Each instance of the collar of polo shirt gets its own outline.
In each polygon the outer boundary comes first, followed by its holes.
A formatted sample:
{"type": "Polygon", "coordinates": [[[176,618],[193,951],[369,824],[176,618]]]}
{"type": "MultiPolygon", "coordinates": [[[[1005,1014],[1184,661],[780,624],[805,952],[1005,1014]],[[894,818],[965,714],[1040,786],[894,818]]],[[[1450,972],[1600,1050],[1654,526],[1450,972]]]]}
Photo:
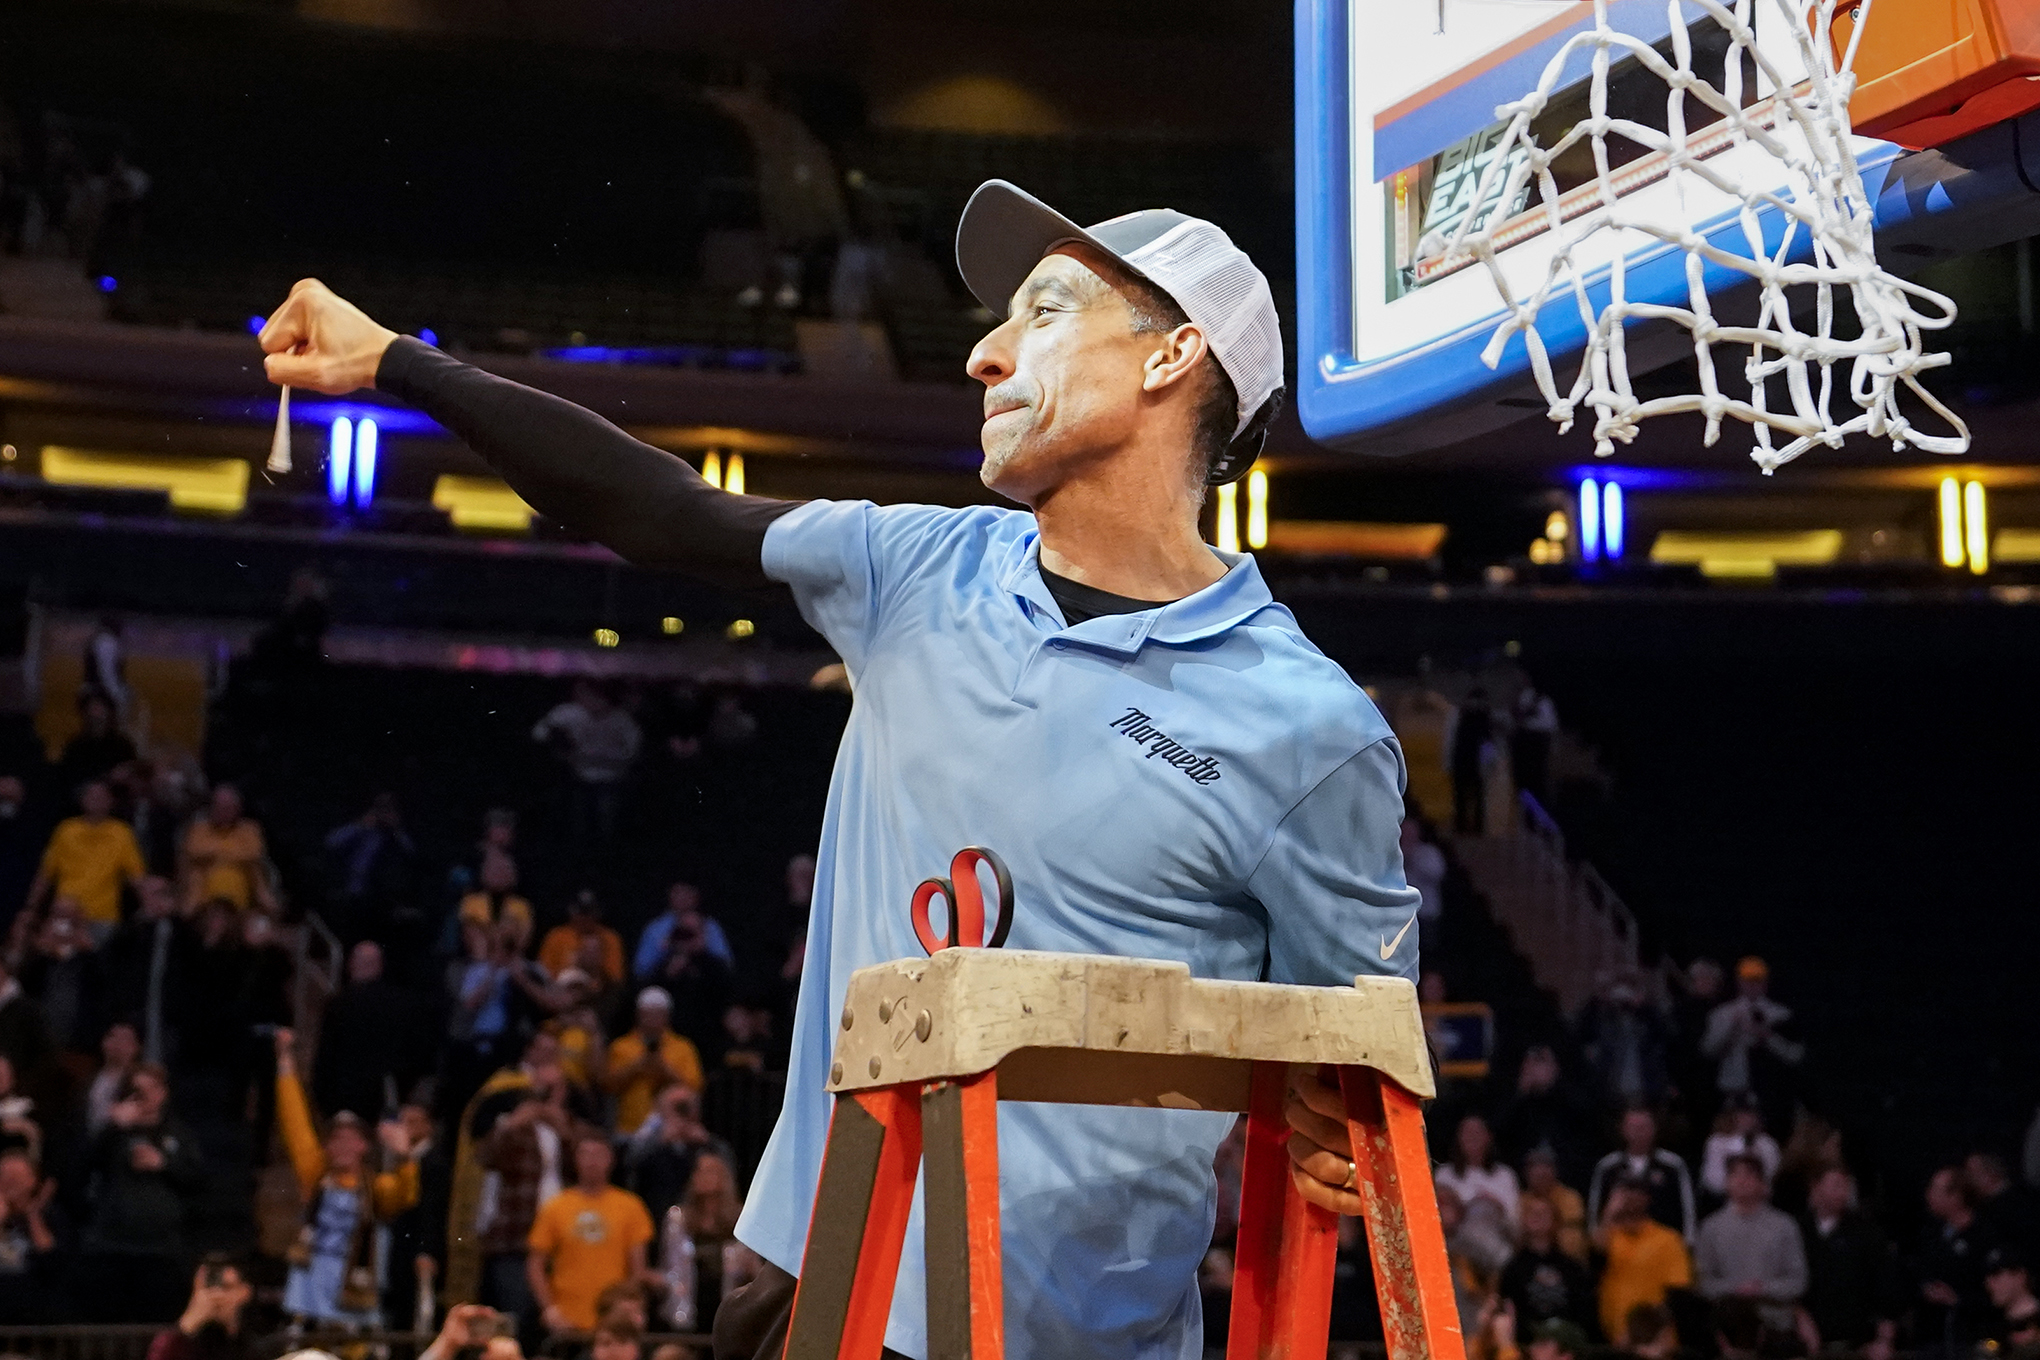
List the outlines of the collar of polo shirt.
{"type": "MultiPolygon", "coordinates": [[[[1211,550],[1228,567],[1227,573],[1209,586],[1158,608],[1127,614],[1102,615],[1043,637],[1058,636],[1093,647],[1132,655],[1148,640],[1169,644],[1185,644],[1220,634],[1275,603],[1250,555],[1211,550]]],[[[1024,600],[1051,620],[1062,617],[1041,575],[1039,532],[1030,532],[1012,546],[999,578],[1002,588],[1024,600]]]]}

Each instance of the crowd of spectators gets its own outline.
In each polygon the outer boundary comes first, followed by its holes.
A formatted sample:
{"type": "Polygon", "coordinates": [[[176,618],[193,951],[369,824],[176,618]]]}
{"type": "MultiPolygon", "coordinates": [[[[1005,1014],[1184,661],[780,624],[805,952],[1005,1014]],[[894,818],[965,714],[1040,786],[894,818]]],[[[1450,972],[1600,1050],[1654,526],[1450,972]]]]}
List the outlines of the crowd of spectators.
{"type": "MultiPolygon", "coordinates": [[[[1476,1360],[1553,1360],[1570,1355],[1789,1357],[1823,1355],[2040,1356],[2040,1194],[1988,1148],[1933,1172],[1922,1189],[1925,1226],[1916,1238],[1886,1229],[1896,1205],[1868,1203],[1835,1130],[1800,1101],[1806,1050],[1796,1039],[1791,1008],[1773,997],[1765,961],[1748,956],[1729,973],[1705,958],[1687,968],[1668,997],[1640,976],[1614,976],[1559,1042],[1529,1045],[1504,1081],[1445,1081],[1429,1116],[1439,1161],[1433,1174],[1469,1353],[1476,1360]]],[[[1379,1341],[1371,1268],[1360,1231],[1342,1231],[1334,1342],[1379,1341]]],[[[1205,1271],[1206,1308],[1222,1317],[1231,1273],[1224,1222],[1205,1271]]]]}
{"type": "Polygon", "coordinates": [[[151,177],[133,161],[125,129],[49,111],[27,121],[16,120],[0,102],[0,254],[67,257],[88,266],[102,263],[106,254],[132,242],[140,234],[143,205],[151,189],[151,177]]]}
{"type": "MultiPolygon", "coordinates": [[[[760,1267],[732,1235],[743,1195],[779,1107],[814,859],[786,864],[786,938],[724,928],[695,882],[668,879],[654,899],[619,901],[609,885],[529,895],[519,816],[491,809],[450,864],[426,865],[389,793],[320,838],[327,911],[346,948],[332,992],[308,985],[294,944],[310,926],[282,887],[264,828],[233,783],[142,758],[120,730],[118,697],[95,687],[55,768],[0,773],[0,875],[10,890],[0,948],[0,1322],[127,1321],[168,1324],[155,1360],[236,1360],[254,1308],[272,1324],[475,1333],[499,1351],[589,1345],[598,1360],[631,1360],[647,1332],[705,1330],[721,1297],[760,1267]],[[205,1203],[220,1191],[220,1129],[247,1130],[288,1232],[270,1255],[206,1256],[223,1238],[205,1203]],[[436,883],[408,924],[389,904],[388,883],[436,883]]],[[[2040,1198],[1993,1149],[1935,1172],[1922,1191],[1929,1229],[1915,1242],[1894,1241],[1881,1205],[1866,1203],[1836,1133],[1801,1103],[1806,1052],[1760,958],[1730,968],[1696,960],[1665,996],[1662,977],[1614,976],[1562,1036],[1529,1046],[1492,1078],[1446,1078],[1430,1116],[1439,1158],[1434,1177],[1466,1336],[1476,1360],[1552,1359],[1596,1346],[1638,1355],[1970,1354],[2040,1344],[2032,1255],[2040,1246],[2040,1198]]],[[[642,751],[748,741],[757,723],[732,699],[687,732],[652,736],[603,687],[582,683],[529,732],[558,757],[560,838],[574,866],[598,866],[619,851],[619,798],[642,751]]],[[[1380,1336],[1364,1225],[1342,1223],[1333,1327],[1341,1344],[1380,1336]]],[[[1219,1227],[1203,1273],[1208,1337],[1224,1337],[1240,1147],[1221,1155],[1219,1227]]],[[[1422,895],[1426,949],[1446,908],[1450,862],[1414,831],[1404,845],[1422,895]]]]}
{"type": "MultiPolygon", "coordinates": [[[[390,793],[321,838],[327,924],[290,900],[263,827],[234,783],[147,762],[121,730],[117,695],[88,682],[77,731],[51,766],[19,757],[0,785],[0,1050],[0,1323],[176,1321],[164,1360],[197,1359],[173,1334],[211,1357],[252,1306],[269,1326],[431,1328],[452,1304],[489,1307],[522,1345],[706,1329],[720,1296],[759,1267],[733,1237],[737,1213],[781,1099],[813,857],[799,854],[786,867],[786,938],[747,923],[744,941],[773,941],[743,958],[694,883],[669,880],[656,899],[615,904],[607,886],[528,898],[518,816],[491,809],[453,863],[427,865],[390,793]],[[297,945],[331,929],[345,948],[329,988],[297,945]],[[395,883],[428,883],[422,929],[391,908],[395,883]],[[241,1129],[244,1181],[222,1173],[220,1130],[241,1129]],[[222,1226],[207,1204],[238,1194],[239,1224],[222,1226]],[[250,1195],[248,1172],[280,1192],[250,1195]]],[[[561,837],[576,871],[617,852],[619,792],[643,740],[636,721],[603,686],[580,684],[530,734],[559,757],[561,837]]],[[[708,731],[756,721],[731,701],[704,720],[708,731]]]]}

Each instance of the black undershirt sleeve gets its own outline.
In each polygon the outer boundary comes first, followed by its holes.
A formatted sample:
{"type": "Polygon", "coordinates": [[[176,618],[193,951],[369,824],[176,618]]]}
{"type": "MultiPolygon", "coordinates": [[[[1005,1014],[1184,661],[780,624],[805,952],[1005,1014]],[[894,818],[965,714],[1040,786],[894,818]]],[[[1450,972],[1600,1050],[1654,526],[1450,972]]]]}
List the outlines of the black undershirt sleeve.
{"type": "Polygon", "coordinates": [[[681,571],[719,585],[742,588],[769,585],[760,556],[767,526],[801,502],[726,493],[710,484],[685,461],[636,439],[608,421],[568,401],[467,365],[412,337],[400,337],[384,352],[375,387],[424,412],[475,449],[534,510],[606,545],[633,564],[681,571]]]}

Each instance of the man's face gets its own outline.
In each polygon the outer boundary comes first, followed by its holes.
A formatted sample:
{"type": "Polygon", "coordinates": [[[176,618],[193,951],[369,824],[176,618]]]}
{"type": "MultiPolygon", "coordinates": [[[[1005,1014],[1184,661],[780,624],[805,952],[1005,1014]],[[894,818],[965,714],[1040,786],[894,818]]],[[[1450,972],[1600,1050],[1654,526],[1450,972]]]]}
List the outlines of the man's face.
{"type": "Polygon", "coordinates": [[[1656,1121],[1647,1111],[1630,1111],[1624,1115],[1622,1123],[1622,1135],[1626,1147],[1634,1153],[1646,1152],[1654,1146],[1656,1134],[1656,1121]]]}
{"type": "Polygon", "coordinates": [[[598,1331],[594,1338],[591,1355],[593,1360],[639,1360],[639,1347],[636,1342],[606,1331],[598,1331]]]}
{"type": "Polygon", "coordinates": [[[350,980],[356,983],[364,983],[376,980],[383,972],[383,961],[381,948],[374,941],[361,941],[355,945],[349,956],[348,973],[350,980]]]}
{"type": "Polygon", "coordinates": [[[132,1080],[134,1096],[148,1117],[152,1118],[161,1111],[167,1100],[167,1089],[153,1074],[137,1073],[132,1080]]]}
{"type": "Polygon", "coordinates": [[[239,794],[232,786],[221,785],[214,792],[210,801],[210,817],[214,823],[224,826],[231,825],[240,819],[242,812],[242,803],[239,794]]]}
{"type": "Polygon", "coordinates": [[[598,1186],[607,1182],[613,1165],[613,1153],[607,1142],[587,1137],[576,1144],[574,1154],[577,1178],[583,1186],[598,1186]]]}
{"type": "Polygon", "coordinates": [[[1067,243],[1040,261],[1014,296],[1010,316],[974,347],[966,368],[985,388],[981,480],[987,486],[1023,504],[1036,505],[1056,487],[1132,439],[1150,407],[1142,367],[1158,347],[1158,336],[1133,331],[1134,316],[1115,281],[1115,268],[1093,247],[1067,243]]]}
{"type": "Polygon", "coordinates": [[[25,800],[25,786],[19,778],[11,776],[0,776],[0,809],[11,815],[25,800]]]}
{"type": "Polygon", "coordinates": [[[647,1036],[659,1036],[666,1029],[670,1011],[666,1007],[654,1004],[640,1005],[637,1010],[638,1031],[647,1036]]]}
{"type": "MultiPolygon", "coordinates": [[[[1985,1276],[1984,1281],[1991,1303],[1996,1308],[2003,1309],[2023,1298],[2028,1289],[2028,1277],[2025,1268],[1996,1270],[1985,1276]]],[[[0,1170],[4,1170],[8,1163],[0,1163],[0,1170]]]]}
{"type": "Polygon", "coordinates": [[[429,1110],[421,1106],[407,1104],[400,1109],[399,1120],[412,1147],[417,1148],[430,1140],[434,1132],[434,1126],[429,1110]]]}
{"type": "Polygon", "coordinates": [[[1931,1177],[1926,1190],[1926,1201],[1929,1211],[1938,1217],[1951,1221],[1959,1216],[1965,1206],[1957,1185],[1957,1173],[1949,1169],[1942,1169],[1931,1177]]]}
{"type": "Polygon", "coordinates": [[[82,810],[87,817],[95,819],[103,819],[111,813],[113,802],[112,794],[109,786],[104,782],[95,780],[85,786],[81,793],[80,801],[82,810]]]}
{"type": "Polygon", "coordinates": [[[668,909],[676,919],[686,918],[699,912],[700,893],[693,885],[682,882],[676,882],[669,888],[668,901],[668,909]]]}
{"type": "Polygon", "coordinates": [[[1851,1197],[1851,1188],[1848,1176],[1839,1170],[1829,1170],[1817,1180],[1809,1193],[1809,1204],[1816,1215],[1825,1218],[1839,1217],[1848,1207],[1851,1197]]]}
{"type": "Polygon", "coordinates": [[[1737,1205],[1746,1208],[1762,1202],[1765,1197],[1765,1185],[1762,1176],[1746,1163],[1737,1163],[1730,1170],[1727,1177],[1726,1187],[1729,1199],[1737,1205]]]}
{"type": "Polygon", "coordinates": [[[108,1029],[102,1039],[102,1058],[107,1066],[117,1069],[123,1069],[136,1060],[140,1051],[140,1045],[135,1030],[127,1024],[115,1024],[108,1029]]]}
{"type": "Polygon", "coordinates": [[[1641,1221],[1647,1207],[1647,1198],[1643,1191],[1633,1186],[1624,1186],[1617,1190],[1611,1210],[1612,1217],[1618,1222],[1631,1225],[1641,1221]]]}
{"type": "Polygon", "coordinates": [[[176,900],[172,887],[166,879],[158,876],[151,876],[142,880],[138,887],[141,914],[145,919],[160,920],[171,916],[175,912],[176,900]]]}

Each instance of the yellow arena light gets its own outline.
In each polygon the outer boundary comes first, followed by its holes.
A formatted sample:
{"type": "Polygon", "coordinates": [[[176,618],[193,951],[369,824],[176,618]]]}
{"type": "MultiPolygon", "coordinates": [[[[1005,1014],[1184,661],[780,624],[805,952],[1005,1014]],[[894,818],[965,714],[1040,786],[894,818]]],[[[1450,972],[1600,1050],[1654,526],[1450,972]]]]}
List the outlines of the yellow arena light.
{"type": "Polygon", "coordinates": [[[726,628],[725,633],[726,637],[732,640],[740,640],[752,637],[756,631],[755,623],[751,620],[743,618],[733,620],[726,628]]]}
{"type": "Polygon", "coordinates": [[[682,633],[684,629],[684,621],[676,616],[666,616],[661,619],[661,632],[668,636],[676,636],[682,633]]]}
{"type": "Polygon", "coordinates": [[[49,445],[41,449],[41,474],[48,482],[67,485],[165,491],[173,509],[231,515],[239,513],[245,505],[251,465],[238,458],[207,459],[149,454],[112,453],[49,445]]]}
{"type": "Polygon", "coordinates": [[[704,455],[701,468],[701,474],[711,485],[719,488],[723,486],[723,472],[721,455],[716,451],[710,450],[704,455]]]}
{"type": "Polygon", "coordinates": [[[522,533],[528,531],[534,512],[509,486],[496,478],[442,474],[435,481],[430,503],[447,514],[450,522],[457,528],[465,530],[503,531],[522,533]]]}
{"type": "Polygon", "coordinates": [[[1217,501],[1215,517],[1215,545],[1220,551],[1236,553],[1239,549],[1237,485],[1230,483],[1217,487],[1217,501]]]}
{"type": "Polygon", "coordinates": [[[1266,547],[1268,543],[1268,478],[1266,472],[1257,466],[1247,476],[1246,544],[1251,549],[1258,550],[1266,547]]]}
{"type": "Polygon", "coordinates": [[[593,633],[593,640],[598,647],[607,648],[617,647],[620,643],[620,636],[617,631],[609,628],[596,628],[593,633]]]}
{"type": "Polygon", "coordinates": [[[741,453],[732,452],[727,459],[723,484],[723,489],[732,494],[745,494],[745,460],[741,453]]]}
{"type": "Polygon", "coordinates": [[[1963,522],[1969,567],[1973,574],[1987,573],[1989,565],[1989,543],[1985,487],[1980,481],[1969,481],[1964,488],[1963,522]]]}
{"type": "Polygon", "coordinates": [[[1941,557],[1944,567],[1961,568],[1965,559],[1960,487],[1956,477],[1945,477],[1939,484],[1939,518],[1941,557]]]}
{"type": "Polygon", "coordinates": [[[1555,543],[1563,544],[1569,536],[1570,528],[1568,517],[1564,511],[1554,510],[1547,517],[1543,536],[1555,543]]]}

